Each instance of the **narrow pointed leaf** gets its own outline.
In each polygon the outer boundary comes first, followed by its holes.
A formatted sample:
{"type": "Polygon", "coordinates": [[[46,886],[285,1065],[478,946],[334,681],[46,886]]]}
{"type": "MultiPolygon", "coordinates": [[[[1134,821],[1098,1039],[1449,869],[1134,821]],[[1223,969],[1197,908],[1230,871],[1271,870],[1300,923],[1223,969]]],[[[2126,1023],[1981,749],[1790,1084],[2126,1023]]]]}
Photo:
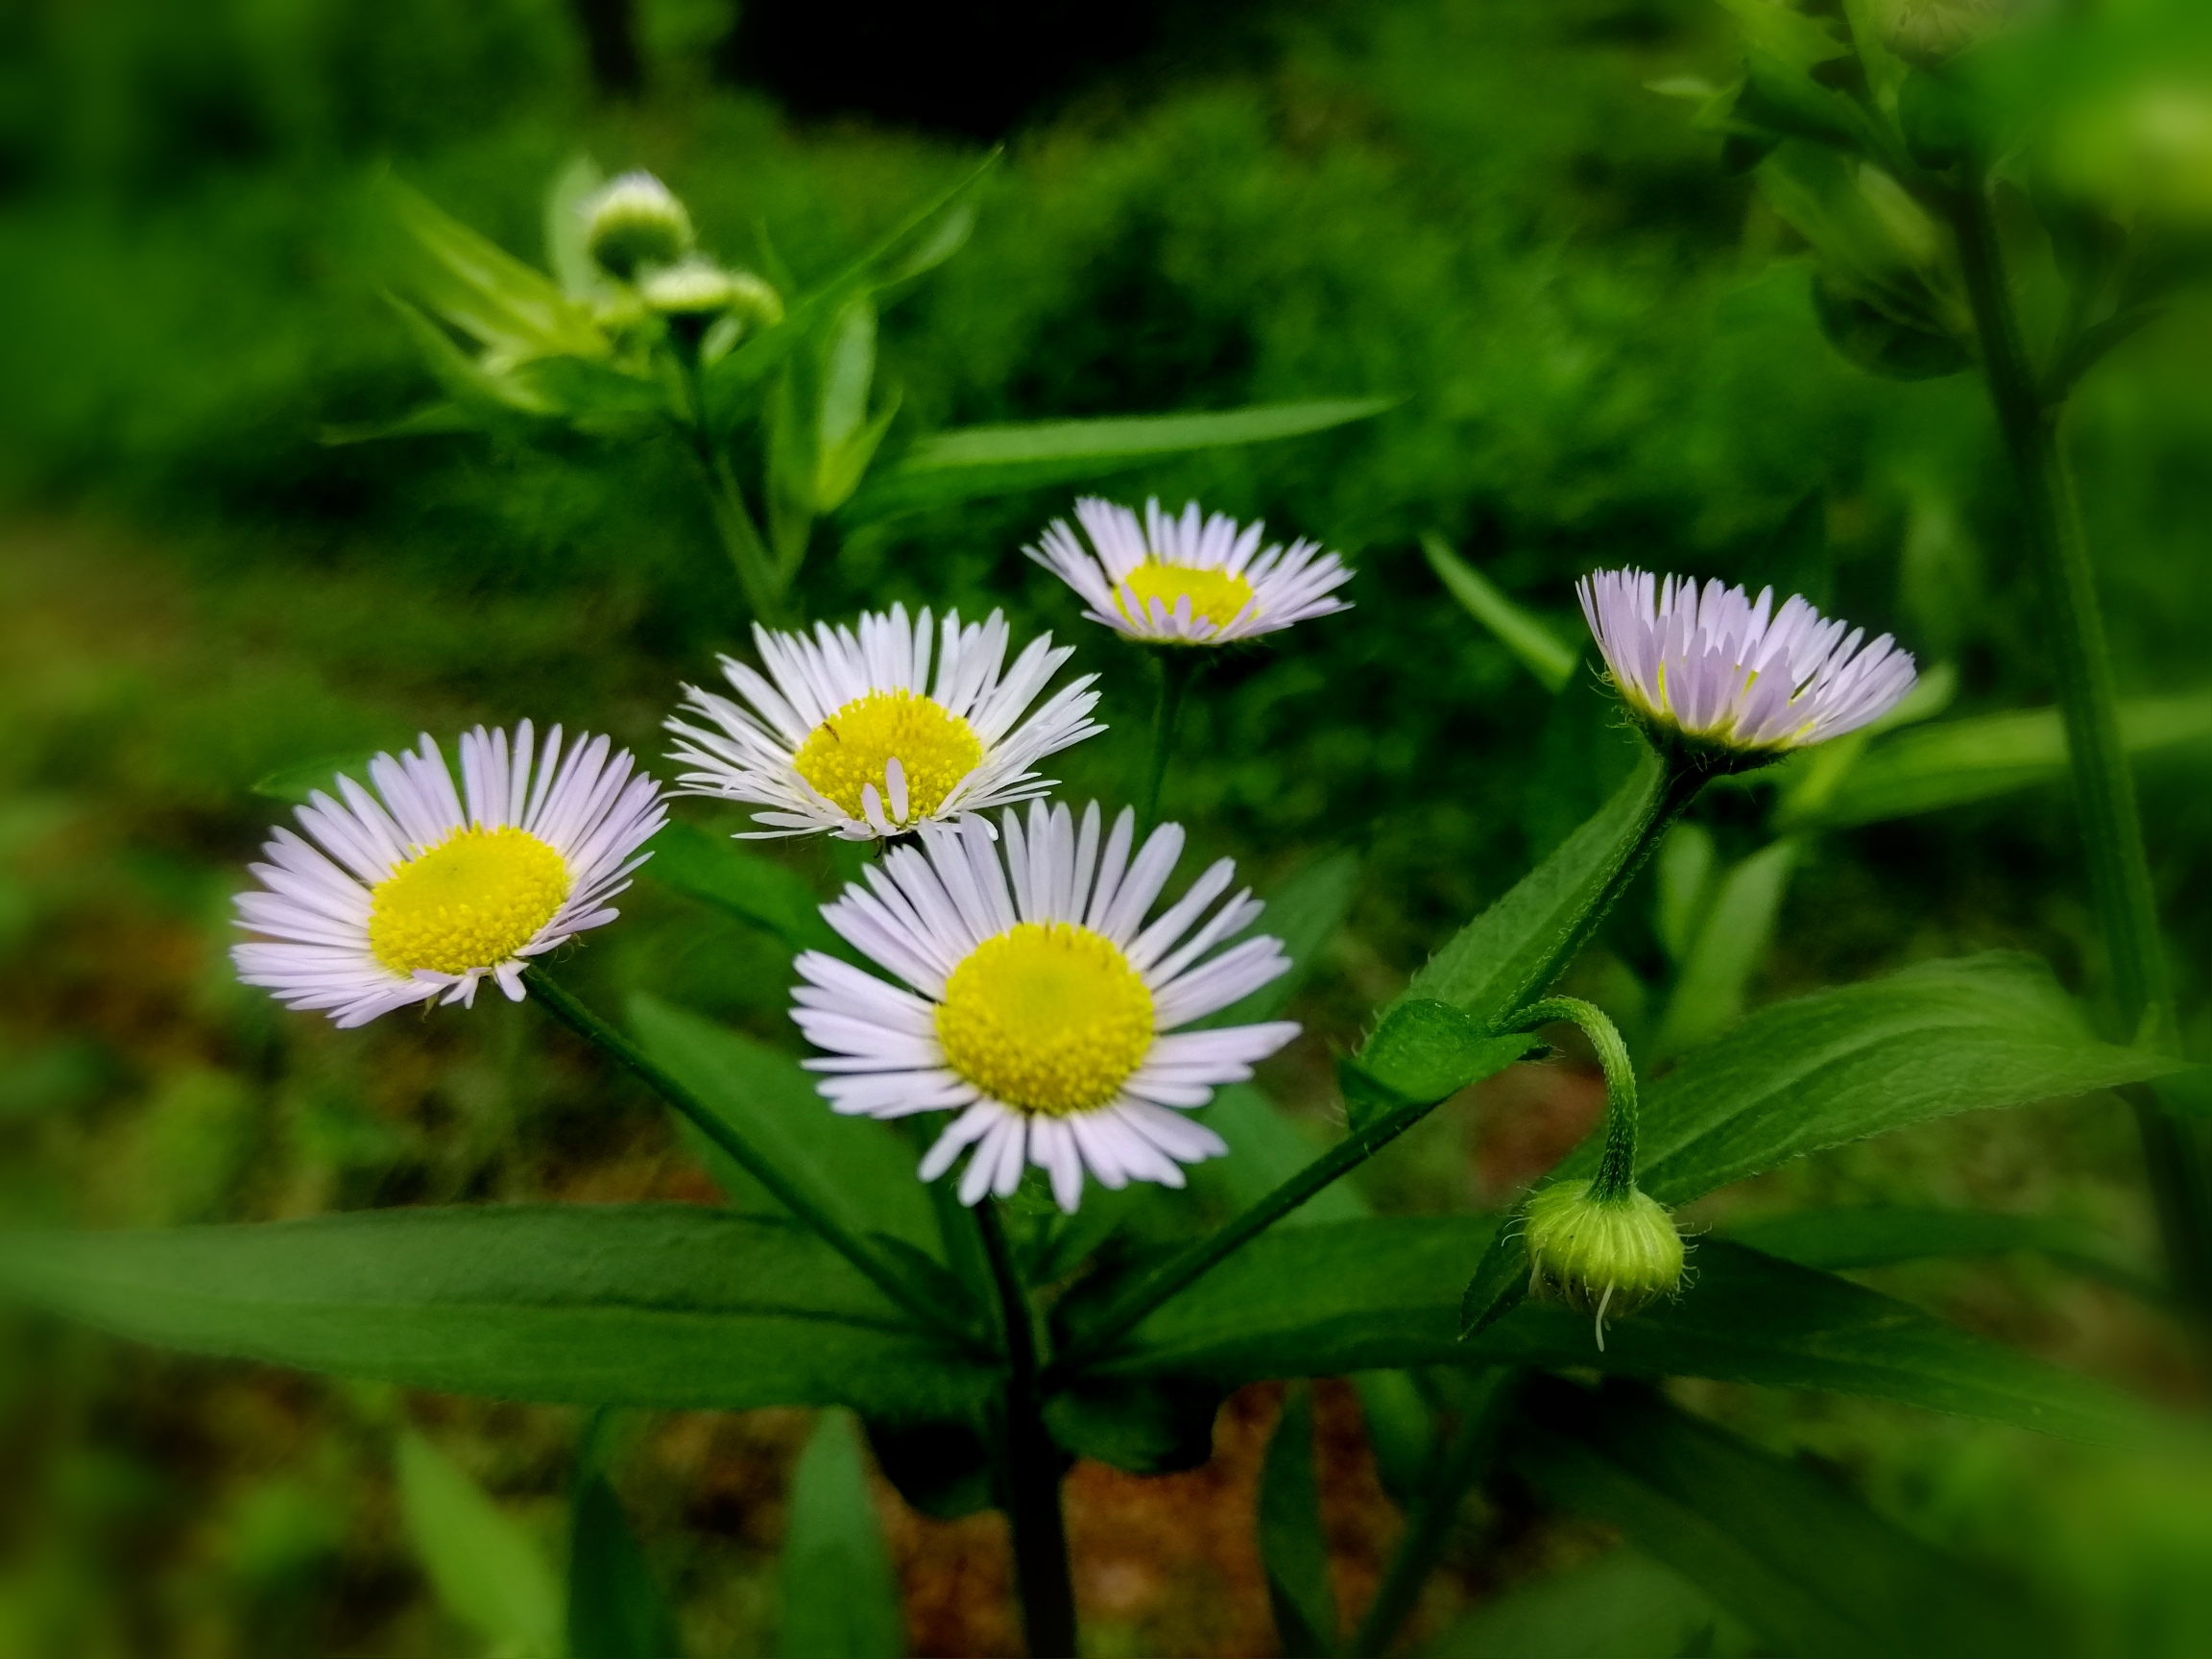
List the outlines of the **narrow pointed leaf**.
{"type": "Polygon", "coordinates": [[[401,1509],[410,1539],[445,1608],[492,1645],[493,1651],[518,1659],[564,1659],[562,1586],[534,1541],[477,1486],[421,1435],[410,1430],[398,1436],[397,1460],[401,1509]]]}
{"type": "Polygon", "coordinates": [[[1150,1315],[1095,1367],[1113,1375],[1185,1375],[1234,1387],[1254,1380],[1440,1364],[1506,1364],[1589,1367],[1628,1376],[1686,1375],[1870,1396],[2080,1438],[2103,1439],[2132,1433],[2144,1421],[2143,1409],[2117,1392],[1976,1337],[1864,1287],[1715,1238],[1700,1240],[1693,1260],[1696,1277],[1680,1297],[1607,1326],[1604,1350],[1598,1349],[1590,1318],[1569,1310],[1525,1302],[1472,1341],[1458,1340],[1461,1286],[1496,1230],[1492,1220],[1381,1218],[1269,1232],[1150,1315]]]}
{"type": "Polygon", "coordinates": [[[670,1659],[682,1651],[671,1612],[609,1479],[594,1471],[580,1483],[573,1519],[567,1603],[568,1659],[670,1659]]]}
{"type": "Polygon", "coordinates": [[[1222,412],[1128,417],[969,428],[926,437],[877,472],[839,515],[848,525],[992,496],[1089,480],[1188,453],[1306,435],[1369,418],[1396,405],[1396,398],[1354,398],[1258,406],[1222,412]]]}
{"type": "Polygon", "coordinates": [[[898,1659],[907,1650],[898,1587],[868,1484],[859,1429],[848,1411],[824,1410],[793,1475],[781,1568],[782,1614],[779,1651],[786,1659],[898,1659]]]}
{"type": "Polygon", "coordinates": [[[1462,559],[1433,531],[1421,536],[1423,551],[1438,578],[1468,613],[1491,633],[1547,690],[1556,693],[1565,687],[1580,659],[1580,651],[1560,638],[1551,627],[1509,597],[1479,570],[1462,559]]]}
{"type": "Polygon", "coordinates": [[[409,288],[434,312],[488,349],[517,360],[541,355],[606,356],[611,346],[585,307],[568,298],[555,282],[441,210],[420,194],[388,178],[380,187],[380,204],[392,228],[399,273],[409,288]]]}
{"type": "Polygon", "coordinates": [[[1836,1272],[1931,1258],[2032,1252],[2154,1300],[2164,1294],[2156,1279],[2138,1259],[2104,1233],[2087,1224],[2063,1218],[1903,1207],[1866,1207],[1810,1210],[1729,1227],[1728,1236],[1737,1242],[1801,1265],[1836,1272]]]}
{"type": "Polygon", "coordinates": [[[1772,1650],[1825,1659],[1898,1656],[2036,1655],[2056,1652],[2055,1626],[2015,1592],[1984,1580],[1965,1564],[1940,1554],[1867,1509],[1857,1497],[1812,1468],[1785,1463],[1641,1390],[1608,1389],[1595,1396],[1556,1380],[1531,1388],[1520,1431],[1508,1436],[1508,1457],[1552,1502],[1617,1526],[1635,1546],[1671,1567],[1749,1625],[1772,1650]]]}
{"type": "Polygon", "coordinates": [[[1289,1386],[1264,1461],[1257,1507],[1258,1539],[1281,1651],[1289,1659],[1319,1659],[1335,1651],[1336,1615],[1318,1504],[1310,1390],[1296,1382],[1289,1386]]]}
{"type": "Polygon", "coordinates": [[[1712,1599],[1675,1572],[1638,1551],[1623,1547],[1584,1565],[1511,1591],[1481,1605],[1421,1650],[1424,1659],[1525,1659],[1537,1654],[1584,1659],[1646,1659],[1649,1656],[1739,1651],[1738,1647],[1719,1647],[1716,1639],[1723,1615],[1712,1599]]]}
{"type": "Polygon", "coordinates": [[[896,1422],[961,1415],[990,1387],[990,1374],[921,1332],[844,1259],[793,1222],[681,1205],[400,1209],[261,1225],[137,1232],[16,1235],[0,1240],[0,1290],[122,1335],[188,1351],[469,1394],[550,1403],[734,1409],[773,1405],[842,1403],[896,1422]]]}
{"type": "Polygon", "coordinates": [[[1649,1059],[1671,1056],[1715,1037],[1742,1018],[1749,982],[1767,950],[1787,886],[1801,851],[1799,841],[1786,836],[1743,859],[1720,878],[1691,941],[1649,1059]]]}

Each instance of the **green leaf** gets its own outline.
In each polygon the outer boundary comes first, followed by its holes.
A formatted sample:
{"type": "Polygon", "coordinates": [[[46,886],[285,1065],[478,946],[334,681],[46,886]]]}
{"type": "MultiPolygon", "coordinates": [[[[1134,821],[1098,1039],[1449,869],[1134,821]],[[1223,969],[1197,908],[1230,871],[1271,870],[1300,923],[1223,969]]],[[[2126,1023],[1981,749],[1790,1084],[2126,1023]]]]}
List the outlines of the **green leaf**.
{"type": "Polygon", "coordinates": [[[1294,1382],[1286,1390],[1281,1415],[1268,1445],[1257,1503],[1257,1533],[1281,1650],[1288,1659],[1315,1659],[1335,1652],[1336,1615],[1318,1504],[1310,1393],[1303,1382],[1294,1382]]]}
{"type": "Polygon", "coordinates": [[[1735,17],[1748,47],[1768,55],[1801,72],[1848,54],[1850,48],[1833,35],[1822,23],[1777,0],[1719,0],[1735,17]]]}
{"type": "Polygon", "coordinates": [[[1719,882],[1689,947],[1648,1059],[1671,1056],[1713,1038],[1742,1018],[1748,982],[1767,950],[1787,883],[1802,849],[1796,839],[1784,837],[1735,865],[1719,882]]]}
{"type": "Polygon", "coordinates": [[[781,1569],[782,1614],[778,1651],[787,1659],[898,1659],[907,1651],[898,1587],[869,1486],[858,1427],[848,1411],[823,1411],[793,1476],[781,1569]]]}
{"type": "Polygon", "coordinates": [[[1299,868],[1265,898],[1266,909],[1255,926],[1281,939],[1292,969],[1197,1024],[1208,1027],[1248,1024],[1278,1019],[1317,966],[1319,958],[1339,930],[1357,893],[1360,871],[1357,854],[1336,851],[1299,868]]]}
{"type": "Polygon", "coordinates": [[[586,308],[568,298],[556,283],[449,216],[416,192],[387,177],[379,188],[379,204],[393,232],[401,279],[433,311],[486,349],[516,362],[541,355],[607,356],[612,347],[586,308]]]}
{"type": "Polygon", "coordinates": [[[1713,1600],[1675,1573],[1636,1550],[1623,1547],[1586,1564],[1512,1590],[1481,1605],[1421,1650],[1424,1659],[1651,1659],[1655,1656],[1743,1650],[1736,1643],[1721,1649],[1717,1639],[1723,1616],[1713,1600]]]}
{"type": "MultiPolygon", "coordinates": [[[[2176,1059],[2099,1043],[2043,965],[2023,955],[1992,953],[1911,967],[1888,976],[1770,1006],[1686,1059],[1642,1093],[1638,1183],[1670,1207],[1815,1150],[1965,1111],[2035,1103],[2163,1075],[2182,1068],[2176,1059]]],[[[1591,1173],[1600,1150],[1594,1136],[1557,1168],[1560,1177],[1591,1173]]]]}
{"type": "Polygon", "coordinates": [[[993,1374],[923,1334],[845,1259],[793,1222],[681,1205],[401,1209],[261,1225],[141,1232],[18,1235],[0,1242],[0,1286],[29,1301],[122,1335],[174,1348],[454,1392],[539,1402],[715,1409],[838,1402],[899,1422],[960,1414],[987,1393],[993,1374]]]}
{"type": "Polygon", "coordinates": [[[1435,1417],[1414,1378],[1401,1369],[1358,1372],[1349,1378],[1358,1395],[1378,1474],[1384,1490],[1402,1507],[1409,1506],[1428,1483],[1438,1451],[1435,1417]]]}
{"type": "Polygon", "coordinates": [[[1670,959],[1678,965],[1689,953],[1709,902],[1716,857],[1713,835],[1699,824],[1679,820],[1667,834],[1653,860],[1658,895],[1655,929],[1670,959]]]}
{"type": "Polygon", "coordinates": [[[1700,1240],[1693,1260],[1696,1278],[1679,1298],[1608,1326],[1604,1350],[1597,1349],[1590,1318],[1567,1309],[1525,1303],[1470,1342],[1458,1340],[1461,1284],[1497,1229],[1494,1218],[1382,1218],[1267,1232],[1155,1311],[1094,1366],[1104,1375],[1190,1377],[1232,1388],[1255,1380],[1436,1365],[1576,1366],[1639,1377],[1680,1375],[1863,1395],[2091,1440],[2134,1434],[2145,1421],[2143,1408],[2115,1391],[1963,1333],[1912,1308],[1839,1278],[1790,1264],[1718,1238],[1700,1240]]]}
{"type": "Polygon", "coordinates": [[[404,746],[404,737],[375,748],[314,759],[280,768],[259,779],[250,786],[252,793],[263,798],[291,805],[304,805],[315,792],[334,793],[336,778],[342,773],[358,781],[367,779],[369,762],[381,755],[397,752],[404,746]]]}
{"type": "MultiPolygon", "coordinates": [[[[1981,716],[1901,732],[1874,742],[1838,788],[1808,808],[1785,801],[1776,821],[1833,829],[1873,823],[1972,803],[2063,779],[2069,753],[2058,710],[2043,709],[1981,716]]],[[[2179,696],[2128,701],[2120,709],[2123,741],[2133,755],[2212,741],[2212,690],[2179,696]]]]}
{"type": "Polygon", "coordinates": [[[851,950],[821,917],[821,899],[804,878],[786,866],[754,853],[730,837],[714,835],[687,823],[675,820],[655,836],[645,873],[659,882],[776,935],[795,950],[814,950],[848,957],[851,950]]]}
{"type": "Polygon", "coordinates": [[[629,1003],[630,1022],[643,1048],[760,1155],[856,1235],[881,1234],[941,1260],[942,1240],[926,1189],[916,1174],[917,1154],[891,1125],[872,1118],[840,1117],[817,1091],[813,1076],[788,1056],[702,1018],[638,994],[629,1003]]]}
{"type": "Polygon", "coordinates": [[[605,285],[605,279],[588,250],[583,204],[604,183],[604,174],[589,156],[579,153],[550,181],[543,202],[543,228],[547,265],[566,298],[586,301],[592,293],[605,285]]]}
{"type": "Polygon", "coordinates": [[[454,405],[479,424],[496,429],[524,427],[533,422],[555,419],[564,413],[562,405],[547,392],[511,374],[494,372],[465,352],[421,310],[396,295],[386,294],[386,300],[400,320],[424,365],[454,405]]]}
{"type": "Polygon", "coordinates": [[[2085,1223],[2063,1218],[1902,1207],[1815,1209],[1731,1226],[1727,1235],[1737,1242],[1801,1265],[1833,1271],[1884,1265],[1923,1258],[2032,1252],[2155,1300],[2164,1296],[2157,1280],[2133,1255],[2103,1232],[2085,1223]]]}
{"type": "Polygon", "coordinates": [[[1614,796],[1520,882],[1453,938],[1415,976],[1392,1007],[1420,998],[1446,1003],[1470,1016],[1479,1024],[1489,1027],[1544,987],[1535,982],[1552,972],[1552,961],[1634,844],[1664,784],[1658,760],[1648,756],[1614,796]]]}
{"type": "Polygon", "coordinates": [[[1560,639],[1551,627],[1503,593],[1486,577],[1461,558],[1432,530],[1422,534],[1421,544],[1431,568],[1470,615],[1491,632],[1547,690],[1556,693],[1565,687],[1581,657],[1579,648],[1560,639]]]}
{"type": "Polygon", "coordinates": [[[563,1600],[560,1583],[530,1537],[421,1435],[410,1430],[398,1435],[397,1457],[400,1503],[409,1536],[444,1607],[490,1643],[492,1653],[513,1659],[562,1659],[563,1600]]]}
{"type": "Polygon", "coordinates": [[[1045,1404],[1044,1417],[1055,1442],[1073,1456],[1093,1458],[1132,1474],[1150,1475],[1183,1472],[1204,1466],[1212,1456],[1214,1424],[1225,1392],[1202,1382],[1172,1379],[1081,1379],[1055,1393],[1045,1404]]]}
{"type": "MultiPolygon", "coordinates": [[[[1258,1201],[1310,1163],[1323,1149],[1310,1133],[1252,1084],[1232,1084],[1216,1091],[1214,1100],[1195,1116],[1223,1138],[1230,1149],[1228,1156],[1192,1166],[1192,1182],[1222,1187],[1237,1211],[1258,1201]]],[[[1358,1218],[1368,1214],[1367,1205],[1351,1183],[1339,1181],[1329,1186],[1276,1225],[1290,1227],[1358,1218]]]]}
{"type": "Polygon", "coordinates": [[[1221,412],[1129,417],[967,428],[922,439],[876,474],[844,509],[841,517],[849,525],[985,497],[1089,480],[1194,451],[1307,435],[1375,416],[1398,404],[1397,398],[1354,398],[1257,406],[1221,412]]]}
{"type": "Polygon", "coordinates": [[[1618,1526],[1630,1542],[1683,1575],[1742,1620],[1777,1651],[1821,1659],[1861,1659],[1867,1655],[2035,1655],[2056,1650],[2055,1626],[2015,1592],[1984,1581],[1965,1564],[1937,1553],[1864,1507],[1858,1498],[1814,1468],[1787,1464],[1641,1390],[1610,1388],[1596,1396],[1553,1380],[1531,1387],[1520,1431],[1506,1437],[1511,1464],[1552,1502],[1618,1526]]]}
{"type": "Polygon", "coordinates": [[[1500,1071],[1538,1045],[1530,1035],[1489,1036],[1473,1018],[1447,1004],[1423,998],[1394,1002],[1356,1057],[1340,1059],[1338,1069],[1353,1127],[1357,1128],[1398,1106],[1417,1101],[1439,1102],[1477,1081],[1500,1071]]]}
{"type": "Polygon", "coordinates": [[[572,1530],[567,1600],[568,1659],[669,1659],[682,1651],[672,1615],[608,1479],[594,1470],[578,1487],[572,1530]]]}

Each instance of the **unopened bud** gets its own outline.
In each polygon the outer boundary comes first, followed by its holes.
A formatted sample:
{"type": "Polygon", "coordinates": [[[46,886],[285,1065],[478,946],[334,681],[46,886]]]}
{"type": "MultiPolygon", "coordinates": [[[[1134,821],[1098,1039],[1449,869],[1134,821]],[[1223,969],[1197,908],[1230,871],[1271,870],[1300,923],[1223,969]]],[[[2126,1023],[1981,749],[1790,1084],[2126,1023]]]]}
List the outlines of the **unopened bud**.
{"type": "Polygon", "coordinates": [[[2011,0],[1887,0],[1881,28],[1883,41],[1897,57],[1922,68],[1934,68],[1995,32],[2006,20],[2011,0]]]}
{"type": "Polygon", "coordinates": [[[638,294],[649,308],[671,318],[699,318],[732,313],[754,325],[780,322],[783,313],[781,298],[773,287],[752,273],[729,271],[705,258],[693,257],[673,265],[650,269],[638,279],[638,294]]]}
{"type": "Polygon", "coordinates": [[[614,276],[630,281],[642,266],[675,266],[691,252],[695,239],[690,218],[682,202],[652,174],[635,170],[617,177],[583,203],[586,247],[592,259],[614,276]]]}
{"type": "Polygon", "coordinates": [[[1556,1182],[1533,1194],[1526,1207],[1525,1242],[1531,1265],[1530,1293],[1541,1299],[1560,1301],[1596,1317],[1598,1346],[1602,1350],[1605,1318],[1625,1316],[1660,1298],[1674,1295],[1682,1280],[1685,1259],[1684,1244],[1668,1210],[1635,1187],[1612,1198],[1597,1195],[1589,1180],[1556,1182]]]}

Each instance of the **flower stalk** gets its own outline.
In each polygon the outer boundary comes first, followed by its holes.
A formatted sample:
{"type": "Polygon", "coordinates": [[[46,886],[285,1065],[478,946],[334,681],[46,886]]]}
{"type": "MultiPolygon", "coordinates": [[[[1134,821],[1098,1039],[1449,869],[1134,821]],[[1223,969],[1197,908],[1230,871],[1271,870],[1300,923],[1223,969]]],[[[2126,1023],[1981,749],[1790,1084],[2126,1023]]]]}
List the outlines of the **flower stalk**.
{"type": "Polygon", "coordinates": [[[1142,804],[1141,822],[1151,825],[1159,822],[1159,808],[1183,704],[1191,685],[1203,670],[1204,662],[1193,648],[1169,646],[1156,650],[1157,685],[1147,781],[1142,804]]]}

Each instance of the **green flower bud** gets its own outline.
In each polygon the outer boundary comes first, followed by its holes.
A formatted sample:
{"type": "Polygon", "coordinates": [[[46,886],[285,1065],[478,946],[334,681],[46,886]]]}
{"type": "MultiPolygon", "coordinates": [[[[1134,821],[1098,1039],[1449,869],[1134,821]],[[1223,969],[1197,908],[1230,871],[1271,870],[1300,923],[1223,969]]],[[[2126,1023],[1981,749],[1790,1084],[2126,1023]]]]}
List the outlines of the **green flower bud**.
{"type": "Polygon", "coordinates": [[[1611,1199],[1597,1194],[1590,1180],[1558,1181],[1531,1195],[1525,1213],[1525,1242],[1531,1264],[1530,1291],[1541,1299],[1560,1301],[1596,1317],[1598,1346],[1602,1350],[1605,1318],[1624,1316],[1678,1289],[1684,1273],[1685,1246],[1669,1211],[1636,1187],[1611,1199]]]}
{"type": "Polygon", "coordinates": [[[642,266],[654,265],[671,266],[685,259],[694,248],[694,231],[687,212],[681,201],[649,172],[634,171],[620,175],[583,203],[586,247],[592,259],[614,276],[629,281],[642,266]]]}
{"type": "Polygon", "coordinates": [[[729,271],[703,257],[692,257],[675,264],[647,270],[637,282],[638,294],[650,309],[672,318],[701,318],[731,312],[755,325],[780,322],[784,312],[780,296],[773,287],[752,273],[729,271]]]}
{"type": "Polygon", "coordinates": [[[1919,67],[1935,67],[1989,36],[2007,20],[2012,0],[1890,0],[1881,12],[1880,31],[1884,43],[1898,57],[1919,67]]]}

